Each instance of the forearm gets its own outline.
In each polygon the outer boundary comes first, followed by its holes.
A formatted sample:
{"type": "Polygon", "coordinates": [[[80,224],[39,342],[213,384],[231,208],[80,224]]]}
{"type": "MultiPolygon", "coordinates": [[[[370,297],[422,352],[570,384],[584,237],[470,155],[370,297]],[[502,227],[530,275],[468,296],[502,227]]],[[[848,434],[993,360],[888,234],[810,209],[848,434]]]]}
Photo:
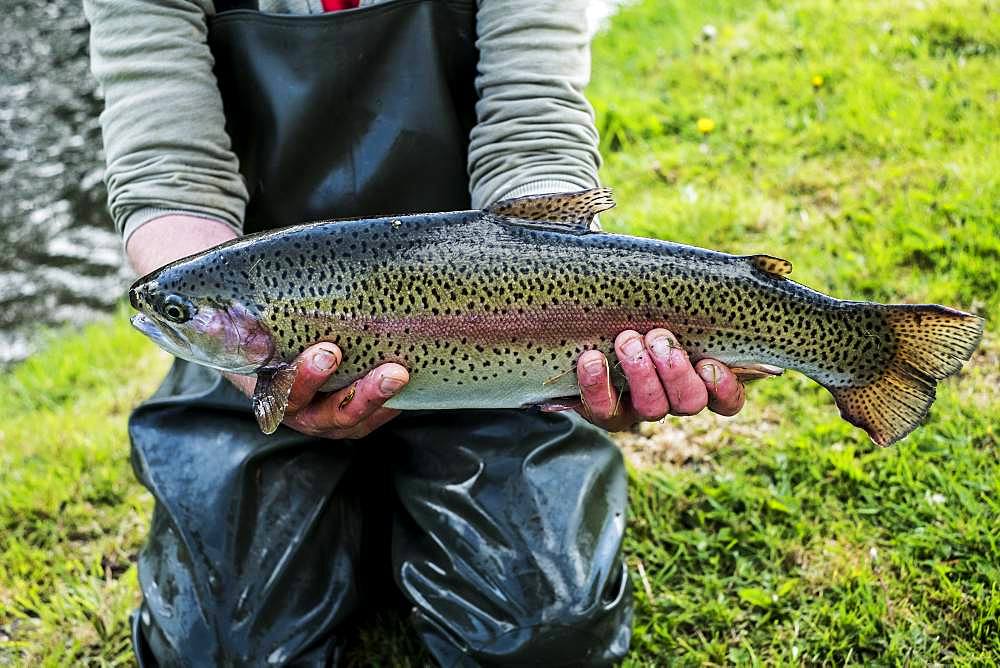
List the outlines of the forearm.
{"type": "Polygon", "coordinates": [[[477,105],[477,124],[470,136],[469,160],[473,205],[479,207],[503,197],[587,188],[596,185],[599,162],[598,141],[592,110],[582,92],[590,76],[589,36],[585,18],[586,2],[578,0],[555,3],[520,0],[512,1],[480,0],[477,21],[480,58],[476,84],[480,99],[477,105]]]}
{"type": "Polygon", "coordinates": [[[126,247],[126,253],[131,265],[141,277],[173,261],[201,251],[237,237],[236,232],[228,225],[220,221],[190,215],[174,214],[153,219],[136,231],[129,240],[126,247]]]}

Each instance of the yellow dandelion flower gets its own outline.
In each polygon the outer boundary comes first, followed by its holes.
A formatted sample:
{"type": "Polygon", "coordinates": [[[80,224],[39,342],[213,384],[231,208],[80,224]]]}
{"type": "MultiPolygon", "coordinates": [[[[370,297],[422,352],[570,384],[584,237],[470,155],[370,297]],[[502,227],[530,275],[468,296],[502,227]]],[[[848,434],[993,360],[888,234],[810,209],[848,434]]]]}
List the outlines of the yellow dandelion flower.
{"type": "Polygon", "coordinates": [[[696,125],[697,129],[701,134],[706,135],[714,130],[716,125],[712,119],[706,117],[698,118],[696,125]]]}
{"type": "Polygon", "coordinates": [[[814,74],[811,79],[811,83],[814,89],[818,89],[822,87],[824,83],[824,79],[822,75],[818,74],[814,74]]]}

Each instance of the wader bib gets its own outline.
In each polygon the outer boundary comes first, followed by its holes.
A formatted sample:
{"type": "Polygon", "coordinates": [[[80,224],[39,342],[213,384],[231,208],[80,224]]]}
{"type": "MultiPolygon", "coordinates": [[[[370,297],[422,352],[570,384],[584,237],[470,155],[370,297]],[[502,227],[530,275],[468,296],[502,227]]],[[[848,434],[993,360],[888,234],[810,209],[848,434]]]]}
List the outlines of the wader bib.
{"type": "MultiPolygon", "coordinates": [[[[620,558],[627,500],[622,458],[603,432],[573,416],[525,410],[407,412],[362,440],[334,441],[311,438],[283,426],[271,437],[260,433],[246,398],[214,371],[178,360],[155,396],[134,411],[129,424],[134,472],[156,499],[149,539],[138,559],[143,601],[132,630],[140,665],[335,665],[341,657],[353,614],[405,596],[417,634],[440,665],[606,665],[625,655],[631,634],[631,592],[620,558]]],[[[393,0],[359,9],[309,16],[271,15],[244,8],[218,13],[209,28],[230,136],[251,195],[246,217],[247,233],[322,218],[468,209],[467,141],[475,116],[475,5],[473,1],[393,0]]],[[[246,3],[216,1],[219,11],[246,3]]]]}

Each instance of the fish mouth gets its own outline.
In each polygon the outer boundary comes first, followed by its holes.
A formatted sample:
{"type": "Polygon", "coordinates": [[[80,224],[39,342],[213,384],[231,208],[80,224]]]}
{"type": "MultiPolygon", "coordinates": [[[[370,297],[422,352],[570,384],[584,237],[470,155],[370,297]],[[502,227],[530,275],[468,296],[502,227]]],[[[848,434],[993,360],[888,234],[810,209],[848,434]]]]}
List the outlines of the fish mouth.
{"type": "Polygon", "coordinates": [[[195,352],[186,341],[169,327],[169,325],[162,327],[155,321],[144,314],[140,313],[129,319],[132,326],[150,339],[161,348],[176,357],[200,364],[206,364],[196,356],[195,352]]]}
{"type": "MultiPolygon", "coordinates": [[[[130,323],[139,331],[148,336],[152,336],[156,333],[160,333],[159,329],[154,322],[145,315],[140,313],[135,315],[130,318],[130,323]]],[[[134,289],[130,294],[130,299],[133,297],[134,289]]]]}
{"type": "Polygon", "coordinates": [[[162,346],[176,347],[175,343],[170,339],[166,335],[155,322],[144,314],[140,313],[132,317],[130,320],[131,325],[140,332],[153,340],[158,344],[162,346]]]}
{"type": "Polygon", "coordinates": [[[155,321],[144,314],[140,313],[129,319],[132,326],[155,342],[159,346],[168,352],[182,358],[194,360],[188,343],[168,326],[163,328],[155,321]]]}

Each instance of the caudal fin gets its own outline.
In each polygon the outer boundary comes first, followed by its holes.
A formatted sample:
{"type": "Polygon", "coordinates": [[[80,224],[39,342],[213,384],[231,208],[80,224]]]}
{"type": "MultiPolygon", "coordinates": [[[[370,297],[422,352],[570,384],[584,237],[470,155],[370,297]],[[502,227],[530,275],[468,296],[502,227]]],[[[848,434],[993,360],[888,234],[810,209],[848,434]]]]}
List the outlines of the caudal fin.
{"type": "Polygon", "coordinates": [[[982,336],[984,320],[980,317],[937,305],[899,305],[880,307],[886,309],[886,320],[896,336],[896,354],[881,377],[867,385],[858,387],[830,388],[844,419],[866,431],[875,443],[884,446],[900,440],[921,424],[935,398],[937,382],[959,371],[964,363],[970,359],[982,336]]]}

